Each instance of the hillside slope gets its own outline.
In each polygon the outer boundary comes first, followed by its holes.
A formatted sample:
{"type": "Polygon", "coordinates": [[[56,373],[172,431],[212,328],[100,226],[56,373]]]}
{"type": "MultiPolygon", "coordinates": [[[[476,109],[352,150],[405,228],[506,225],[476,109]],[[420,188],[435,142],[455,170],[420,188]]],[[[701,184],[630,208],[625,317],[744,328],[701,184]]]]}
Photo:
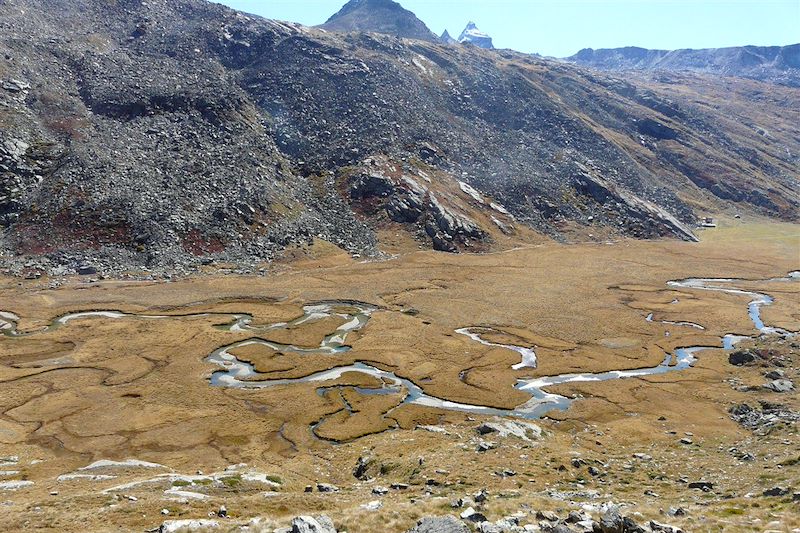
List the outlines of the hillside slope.
{"type": "Polygon", "coordinates": [[[670,236],[692,240],[691,225],[699,214],[733,209],[797,220],[799,204],[800,116],[798,90],[751,81],[682,74],[627,80],[521,54],[362,33],[344,35],[249,16],[200,0],[121,0],[111,3],[82,0],[8,0],[0,5],[0,211],[2,261],[18,271],[30,260],[36,268],[68,270],[83,266],[105,270],[144,266],[169,269],[211,260],[249,263],[275,257],[286,246],[322,238],[353,253],[376,254],[382,231],[407,235],[422,245],[450,251],[491,249],[528,227],[556,239],[670,236]]]}

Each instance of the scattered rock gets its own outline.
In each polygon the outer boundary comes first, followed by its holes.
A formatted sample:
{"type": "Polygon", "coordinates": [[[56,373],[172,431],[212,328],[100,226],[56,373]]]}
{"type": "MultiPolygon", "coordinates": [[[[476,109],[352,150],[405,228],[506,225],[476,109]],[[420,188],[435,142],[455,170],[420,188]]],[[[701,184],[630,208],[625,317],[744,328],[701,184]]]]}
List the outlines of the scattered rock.
{"type": "Polygon", "coordinates": [[[476,523],[488,521],[487,520],[486,516],[481,513],[477,511],[472,507],[470,507],[463,511],[460,515],[461,518],[465,520],[476,523]]]}
{"type": "Polygon", "coordinates": [[[590,521],[591,517],[587,514],[582,512],[572,510],[569,514],[566,520],[569,523],[577,524],[577,523],[585,521],[590,521]]]}
{"type": "Polygon", "coordinates": [[[770,402],[760,401],[760,408],[755,408],[745,404],[734,405],[729,411],[731,419],[732,419],[744,427],[756,431],[764,432],[769,430],[773,426],[784,423],[789,424],[793,424],[800,421],[800,413],[794,411],[780,404],[770,402]]]}
{"type": "Polygon", "coordinates": [[[360,507],[368,511],[376,511],[382,508],[383,507],[383,503],[379,500],[375,500],[361,505],[360,507]]]}
{"type": "Polygon", "coordinates": [[[790,493],[790,489],[785,487],[777,486],[763,491],[763,495],[769,497],[778,497],[787,495],[790,493]]]}
{"type": "Polygon", "coordinates": [[[713,488],[713,483],[708,481],[696,481],[688,483],[688,487],[691,489],[698,489],[707,492],[711,491],[713,488]]]}
{"type": "Polygon", "coordinates": [[[575,468],[579,468],[586,465],[586,461],[580,458],[573,458],[571,461],[572,466],[575,468]]]}
{"type": "Polygon", "coordinates": [[[629,517],[625,516],[623,519],[623,533],[649,533],[646,529],[636,523],[636,521],[629,517]]]}
{"type": "Polygon", "coordinates": [[[555,512],[545,510],[541,510],[536,512],[536,518],[539,520],[544,520],[550,522],[557,522],[561,519],[559,517],[555,512]]]}
{"type": "Polygon", "coordinates": [[[372,493],[376,495],[382,496],[388,494],[389,490],[388,488],[380,486],[377,486],[372,489],[372,493]]]}
{"type": "Polygon", "coordinates": [[[362,456],[358,458],[357,463],[354,469],[353,474],[354,477],[360,480],[365,481],[373,477],[372,471],[377,469],[374,459],[362,456]]]}
{"type": "Polygon", "coordinates": [[[558,523],[548,528],[539,528],[543,531],[545,531],[548,533],[576,533],[576,531],[572,528],[566,524],[562,523],[558,523]]]}
{"type": "Polygon", "coordinates": [[[674,533],[683,533],[682,529],[670,525],[664,524],[651,520],[648,524],[651,531],[655,532],[674,533]]]}
{"type": "Polygon", "coordinates": [[[764,375],[765,378],[771,380],[776,380],[783,379],[787,376],[786,375],[784,371],[780,369],[776,369],[768,372],[764,375]]]}
{"type": "Polygon", "coordinates": [[[84,265],[79,266],[76,270],[77,274],[82,275],[92,275],[97,274],[97,270],[94,266],[84,264],[84,265]]]}
{"type": "Polygon", "coordinates": [[[488,492],[484,489],[483,489],[473,494],[473,499],[476,503],[480,503],[484,502],[488,500],[488,492]]]}
{"type": "Polygon", "coordinates": [[[485,452],[494,449],[498,446],[496,442],[486,441],[480,441],[476,449],[476,451],[481,452],[485,452]]]}
{"type": "Polygon", "coordinates": [[[794,391],[795,389],[794,383],[790,380],[786,379],[776,379],[772,381],[767,383],[763,387],[768,390],[779,393],[785,393],[794,391]]]}
{"type": "Polygon", "coordinates": [[[339,492],[340,489],[336,486],[331,484],[323,483],[317,483],[317,488],[318,492],[326,493],[330,493],[339,492]]]}

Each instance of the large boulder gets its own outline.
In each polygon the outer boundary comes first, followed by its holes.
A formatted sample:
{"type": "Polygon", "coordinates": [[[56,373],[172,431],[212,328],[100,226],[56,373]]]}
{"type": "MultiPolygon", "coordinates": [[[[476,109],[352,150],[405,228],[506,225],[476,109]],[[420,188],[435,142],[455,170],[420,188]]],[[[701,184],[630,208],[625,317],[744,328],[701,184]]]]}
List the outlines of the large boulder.
{"type": "Polygon", "coordinates": [[[439,517],[426,517],[419,520],[416,526],[406,533],[470,533],[469,529],[463,522],[452,516],[447,515],[439,517]]]}
{"type": "Polygon", "coordinates": [[[729,363],[736,366],[743,366],[752,364],[756,362],[760,358],[755,354],[748,350],[739,350],[732,352],[729,356],[729,363]]]}
{"type": "Polygon", "coordinates": [[[337,532],[331,519],[324,515],[316,517],[306,516],[300,516],[293,519],[291,533],[337,533],[337,532]]]}
{"type": "Polygon", "coordinates": [[[599,523],[601,533],[624,533],[625,529],[625,522],[618,506],[609,505],[602,514],[599,523]]]}

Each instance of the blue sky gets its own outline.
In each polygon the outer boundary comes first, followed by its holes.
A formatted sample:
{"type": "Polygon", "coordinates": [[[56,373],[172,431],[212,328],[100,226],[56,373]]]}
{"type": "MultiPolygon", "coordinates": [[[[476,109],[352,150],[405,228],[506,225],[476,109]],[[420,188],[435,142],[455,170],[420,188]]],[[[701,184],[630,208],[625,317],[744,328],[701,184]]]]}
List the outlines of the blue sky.
{"type": "MultiPolygon", "coordinates": [[[[662,49],[689,48],[706,48],[747,45],[786,45],[800,42],[800,0],[400,0],[403,6],[413,11],[438,35],[447,28],[456,38],[469,20],[474,20],[482,30],[492,35],[496,46],[560,57],[571,55],[584,47],[605,48],[631,45],[662,49]]],[[[313,25],[322,23],[342,6],[346,0],[216,0],[235,8],[267,17],[313,25]]]]}

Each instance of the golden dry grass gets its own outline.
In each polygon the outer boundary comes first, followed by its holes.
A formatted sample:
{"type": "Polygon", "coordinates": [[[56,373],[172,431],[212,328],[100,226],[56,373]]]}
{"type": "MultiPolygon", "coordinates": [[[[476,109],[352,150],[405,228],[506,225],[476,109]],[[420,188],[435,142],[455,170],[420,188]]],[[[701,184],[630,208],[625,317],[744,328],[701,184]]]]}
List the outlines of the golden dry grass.
{"type": "MultiPolygon", "coordinates": [[[[743,499],[744,493],[787,480],[789,473],[773,466],[792,454],[799,455],[796,433],[749,445],[755,449],[788,439],[792,444],[756,464],[739,463],[724,450],[752,437],[727,417],[728,406],[754,397],[733,389],[725,379],[759,380],[757,370],[732,367],[721,350],[704,352],[693,370],[638,379],[562,385],[552,391],[582,397],[567,412],[554,412],[543,424],[550,434],[537,444],[507,443],[486,454],[475,454],[475,425],[466,414],[406,405],[398,407],[399,395],[363,396],[352,387],[376,387],[376,381],[348,373],[321,395],[311,383],[258,390],[228,390],[207,385],[213,367],[203,360],[215,348],[253,336],[214,328],[230,318],[217,315],[156,320],[80,318],[52,332],[19,339],[0,337],[0,456],[20,455],[21,474],[36,485],[1,497],[11,503],[0,522],[8,530],[104,531],[109,523],[128,531],[158,524],[165,490],[131,489],[140,501],[114,500],[98,491],[126,480],[58,482],[54,478],[97,459],[131,457],[161,463],[184,473],[220,470],[230,464],[245,462],[284,480],[278,495],[267,497],[256,487],[216,490],[211,501],[178,504],[173,515],[198,517],[223,501],[236,518],[267,514],[278,522],[298,513],[328,512],[350,531],[403,531],[420,513],[445,513],[448,499],[484,486],[510,496],[493,499],[488,511],[493,518],[526,505],[557,505],[540,493],[547,488],[573,489],[578,478],[610,498],[632,502],[647,517],[658,518],[657,507],[684,503],[696,509],[685,524],[735,531],[749,520],[792,511],[772,501],[743,499]],[[413,490],[387,500],[383,510],[369,514],[358,506],[374,497],[350,475],[357,457],[367,452],[387,465],[379,482],[411,482],[413,490]],[[674,481],[681,475],[709,475],[735,497],[731,501],[688,493],[674,481]],[[571,452],[609,464],[602,482],[568,465],[571,452]],[[338,484],[345,490],[337,495],[305,495],[302,488],[319,480],[338,484]],[[625,469],[634,450],[652,454],[659,467],[625,469]],[[427,477],[438,477],[447,483],[414,507],[427,477]],[[676,438],[686,431],[693,433],[697,449],[687,455],[676,438]],[[442,424],[449,436],[413,430],[419,424],[442,424]],[[494,472],[509,467],[519,472],[515,478],[498,478],[494,472]],[[641,495],[646,488],[663,495],[659,500],[641,495]]],[[[796,225],[732,221],[703,234],[702,243],[620,241],[613,244],[560,245],[549,243],[494,254],[453,256],[429,252],[414,252],[386,262],[357,263],[321,247],[317,257],[279,265],[268,277],[199,276],[170,283],[71,281],[58,289],[46,289],[47,282],[0,278],[0,308],[21,315],[21,328],[33,330],[70,311],[108,309],[147,314],[251,313],[259,324],[288,321],[300,315],[302,305],[319,300],[342,299],[365,301],[380,307],[347,353],[329,356],[280,355],[254,346],[236,353],[279,377],[302,375],[362,360],[412,380],[432,395],[456,401],[511,408],[529,397],[511,387],[519,377],[656,366],[676,346],[717,343],[726,332],[752,333],[744,297],[666,287],[666,281],[690,277],[771,278],[800,268],[800,234],[796,225]],[[489,326],[498,330],[488,340],[536,346],[539,368],[512,371],[520,356],[509,350],[481,345],[453,331],[465,326],[489,326]],[[658,320],[695,321],[707,330],[660,324],[658,320]],[[657,321],[644,321],[650,311],[657,321]]],[[[798,284],[752,283],[777,299],[764,313],[765,320],[800,331],[798,284]]],[[[269,340],[315,346],[341,322],[328,321],[258,335],[269,340]]],[[[784,523],[796,528],[799,519],[793,513],[784,523]]]]}

